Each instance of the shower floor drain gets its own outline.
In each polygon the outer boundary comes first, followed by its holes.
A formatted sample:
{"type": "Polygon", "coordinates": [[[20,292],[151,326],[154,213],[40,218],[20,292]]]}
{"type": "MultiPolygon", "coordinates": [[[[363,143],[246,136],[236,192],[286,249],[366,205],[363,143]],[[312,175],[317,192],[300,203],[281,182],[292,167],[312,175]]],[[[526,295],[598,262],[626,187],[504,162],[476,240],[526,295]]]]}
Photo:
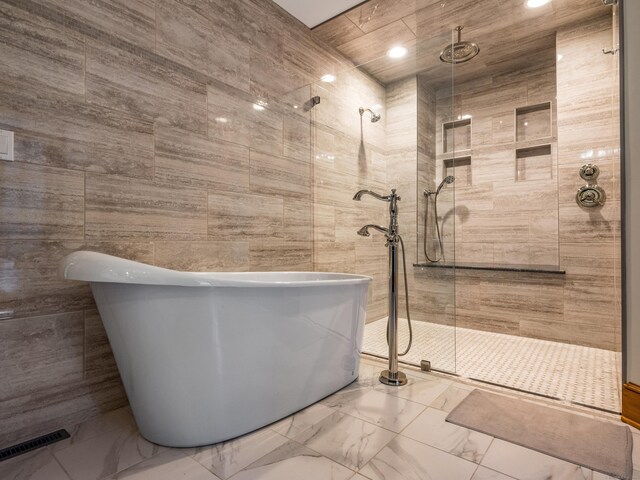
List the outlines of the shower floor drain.
{"type": "Polygon", "coordinates": [[[15,445],[14,445],[4,449],[0,450],[0,462],[4,461],[40,448],[57,442],[70,437],[70,435],[66,430],[62,429],[15,445]]]}

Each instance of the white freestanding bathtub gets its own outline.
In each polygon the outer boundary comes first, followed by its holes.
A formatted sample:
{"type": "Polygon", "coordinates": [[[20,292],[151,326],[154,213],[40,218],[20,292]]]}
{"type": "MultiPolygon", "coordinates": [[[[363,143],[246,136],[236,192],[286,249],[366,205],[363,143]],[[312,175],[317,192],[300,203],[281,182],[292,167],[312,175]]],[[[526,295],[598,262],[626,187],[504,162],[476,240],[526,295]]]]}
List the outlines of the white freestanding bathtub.
{"type": "Polygon", "coordinates": [[[89,281],[136,421],[143,436],[153,442],[167,446],[184,447],[212,444],[244,434],[282,418],[307,406],[338,390],[357,378],[370,277],[332,273],[293,272],[263,273],[194,273],[173,271],[94,252],[80,251],[67,256],[61,265],[64,279],[89,281]]]}

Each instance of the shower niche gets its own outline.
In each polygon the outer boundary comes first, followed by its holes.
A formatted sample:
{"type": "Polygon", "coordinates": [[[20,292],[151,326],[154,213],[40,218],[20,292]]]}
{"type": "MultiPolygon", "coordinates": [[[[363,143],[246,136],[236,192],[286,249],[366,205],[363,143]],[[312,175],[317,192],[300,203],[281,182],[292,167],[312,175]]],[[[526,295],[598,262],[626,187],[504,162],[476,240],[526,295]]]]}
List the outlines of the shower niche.
{"type": "Polygon", "coordinates": [[[515,139],[516,143],[515,156],[515,181],[547,180],[553,178],[553,171],[554,165],[552,153],[553,135],[553,122],[551,101],[538,104],[515,108],[515,139]]]}
{"type": "Polygon", "coordinates": [[[442,178],[449,176],[455,176],[458,187],[470,186],[472,178],[471,158],[472,134],[472,122],[471,118],[463,118],[458,120],[446,122],[442,123],[441,152],[443,152],[439,155],[442,167],[442,178]]]}
{"type": "Polygon", "coordinates": [[[549,102],[539,104],[516,108],[515,112],[516,142],[539,141],[545,139],[549,139],[552,135],[552,126],[551,103],[549,102]]]}
{"type": "Polygon", "coordinates": [[[443,125],[443,153],[450,153],[470,150],[471,146],[471,119],[469,118],[459,120],[450,122],[445,122],[443,125]]]}

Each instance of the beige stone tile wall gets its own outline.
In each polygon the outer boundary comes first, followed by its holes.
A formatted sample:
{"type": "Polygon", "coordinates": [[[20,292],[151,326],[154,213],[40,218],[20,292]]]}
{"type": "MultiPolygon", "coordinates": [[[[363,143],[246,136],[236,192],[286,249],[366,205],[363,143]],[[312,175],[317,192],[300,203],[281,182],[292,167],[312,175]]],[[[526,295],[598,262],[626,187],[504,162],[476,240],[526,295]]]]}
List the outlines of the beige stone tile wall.
{"type": "Polygon", "coordinates": [[[387,315],[388,303],[387,251],[383,236],[375,232],[368,238],[357,236],[356,231],[368,223],[386,225],[388,221],[387,204],[366,196],[359,203],[353,200],[354,194],[361,189],[368,189],[381,193],[387,193],[386,128],[391,125],[385,105],[385,87],[376,83],[365,84],[360,80],[361,74],[356,68],[338,73],[333,83],[317,82],[312,87],[313,95],[319,95],[322,99],[313,119],[314,151],[313,189],[314,201],[314,269],[320,271],[344,271],[372,276],[373,280],[369,295],[367,321],[373,321],[387,315]],[[370,108],[375,106],[382,119],[373,124],[368,113],[360,117],[359,108],[370,108]]]}
{"type": "MultiPolygon", "coordinates": [[[[445,188],[438,199],[442,228],[446,241],[444,262],[453,257],[453,236],[455,232],[455,259],[459,263],[558,265],[558,214],[556,140],[556,109],[555,48],[539,52],[537,63],[507,74],[480,77],[472,81],[456,84],[453,91],[448,86],[437,91],[436,124],[436,150],[435,181],[425,187],[433,190],[445,176],[445,159],[470,157],[470,167],[463,164],[456,166],[452,173],[456,176],[454,199],[453,188],[445,188]],[[528,168],[518,173],[517,149],[540,144],[550,145],[551,156],[528,157],[528,168]],[[443,123],[470,116],[470,125],[455,134],[456,151],[446,150],[447,136],[443,131],[443,123]],[[530,115],[517,127],[516,109],[548,102],[551,108],[535,116],[530,115]],[[526,139],[518,138],[516,132],[527,131],[526,139]]],[[[431,227],[429,251],[435,251],[434,231],[431,227]]]]}
{"type": "Polygon", "coordinates": [[[127,403],[88,285],[60,280],[57,275],[58,262],[68,253],[85,248],[180,270],[326,270],[360,272],[374,275],[369,315],[383,315],[381,280],[386,264],[379,241],[361,239],[354,234],[365,220],[384,224],[385,208],[368,202],[357,205],[350,199],[358,188],[386,189],[385,122],[359,124],[358,106],[384,105],[384,89],[345,60],[271,2],[264,0],[225,1],[135,0],[124,2],[87,2],[80,0],[1,0],[0,17],[0,128],[15,131],[15,162],[0,162],[0,425],[0,447],[92,416],[127,403]],[[339,76],[335,84],[309,86],[327,72],[339,76]],[[322,103],[313,110],[303,107],[313,94],[321,95],[322,103]],[[265,110],[253,109],[257,101],[269,103],[265,110]]]}

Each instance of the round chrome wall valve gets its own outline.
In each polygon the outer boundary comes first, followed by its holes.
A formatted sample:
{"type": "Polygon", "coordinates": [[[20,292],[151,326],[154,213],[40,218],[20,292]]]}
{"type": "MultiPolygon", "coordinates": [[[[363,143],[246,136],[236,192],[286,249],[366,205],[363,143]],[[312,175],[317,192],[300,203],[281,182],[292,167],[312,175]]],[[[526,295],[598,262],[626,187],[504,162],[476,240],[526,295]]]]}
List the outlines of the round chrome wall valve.
{"type": "Polygon", "coordinates": [[[597,185],[585,185],[579,189],[576,195],[576,201],[578,205],[582,207],[591,208],[601,206],[605,204],[606,195],[603,189],[597,185]]]}
{"type": "Polygon", "coordinates": [[[588,182],[596,181],[600,173],[600,170],[598,166],[593,164],[586,164],[581,167],[579,174],[581,178],[588,182]]]}

